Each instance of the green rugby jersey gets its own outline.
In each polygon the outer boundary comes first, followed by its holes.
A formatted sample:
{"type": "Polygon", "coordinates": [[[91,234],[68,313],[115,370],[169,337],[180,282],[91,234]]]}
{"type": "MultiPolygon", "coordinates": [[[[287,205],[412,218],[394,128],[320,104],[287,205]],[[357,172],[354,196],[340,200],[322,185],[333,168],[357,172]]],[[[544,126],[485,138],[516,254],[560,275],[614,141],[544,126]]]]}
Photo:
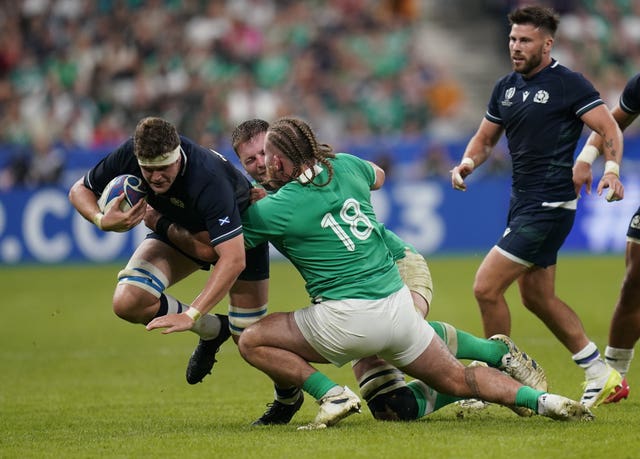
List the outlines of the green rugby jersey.
{"type": "MultiPolygon", "coordinates": [[[[251,205],[243,215],[243,230],[246,246],[253,247],[265,241],[269,241],[294,264],[306,282],[306,290],[312,298],[337,299],[376,299],[385,297],[399,290],[403,284],[393,259],[381,233],[383,227],[377,222],[370,200],[370,188],[375,180],[375,173],[370,164],[354,156],[342,153],[330,160],[334,170],[333,180],[327,186],[319,187],[310,184],[304,185],[297,180],[288,183],[273,194],[251,205]]],[[[317,184],[326,182],[328,172],[324,170],[315,178],[317,184]]]]}
{"type": "Polygon", "coordinates": [[[380,229],[384,240],[386,245],[391,253],[394,261],[397,261],[406,257],[405,249],[408,249],[412,252],[418,254],[417,250],[412,245],[405,242],[400,237],[390,230],[386,228],[383,224],[380,224],[380,229]]]}

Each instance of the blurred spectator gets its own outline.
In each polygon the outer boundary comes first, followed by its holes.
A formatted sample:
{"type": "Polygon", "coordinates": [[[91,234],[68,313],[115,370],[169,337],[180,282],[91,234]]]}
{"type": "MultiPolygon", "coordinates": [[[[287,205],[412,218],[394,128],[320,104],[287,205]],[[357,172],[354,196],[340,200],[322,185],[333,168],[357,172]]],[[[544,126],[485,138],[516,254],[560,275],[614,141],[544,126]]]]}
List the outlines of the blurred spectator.
{"type": "MultiPolygon", "coordinates": [[[[0,2],[0,142],[22,151],[26,145],[37,144],[36,131],[45,125],[54,145],[63,144],[78,147],[107,147],[123,141],[140,118],[151,114],[171,120],[187,136],[206,139],[214,145],[226,144],[229,133],[238,122],[255,116],[269,120],[292,112],[307,119],[323,136],[357,144],[376,136],[416,138],[427,136],[441,142],[463,134],[457,121],[469,102],[450,57],[425,38],[435,11],[454,10],[465,20],[465,2],[444,9],[442,2],[410,0],[311,0],[307,1],[249,0],[186,1],[170,0],[17,0],[0,2]]],[[[563,14],[555,51],[563,62],[588,76],[610,104],[628,77],[640,67],[640,0],[552,0],[545,2],[563,14]]],[[[515,0],[484,0],[485,12],[498,24],[504,25],[506,9],[520,2],[515,0]]],[[[505,42],[501,40],[499,54],[503,56],[505,42]]]]}
{"type": "MultiPolygon", "coordinates": [[[[8,98],[19,107],[0,108],[0,116],[18,121],[50,126],[52,136],[59,136],[70,124],[80,120],[83,126],[66,133],[85,146],[101,146],[122,140],[140,116],[151,114],[166,117],[195,137],[207,134],[196,129],[206,129],[215,138],[227,135],[239,121],[253,117],[272,119],[288,110],[301,114],[330,134],[343,133],[351,115],[357,135],[425,133],[431,119],[430,90],[439,108],[450,95],[438,89],[431,66],[417,50],[417,32],[425,23],[421,2],[414,0],[341,0],[301,2],[266,0],[241,0],[180,2],[175,0],[126,0],[93,2],[86,0],[18,0],[0,3],[0,102],[8,98]]],[[[12,142],[22,135],[14,124],[0,125],[1,141],[12,142]]],[[[34,134],[26,127],[24,132],[30,141],[34,134]]]]}
{"type": "Polygon", "coordinates": [[[58,184],[62,175],[64,164],[64,152],[58,147],[53,144],[48,134],[44,132],[40,132],[34,136],[32,145],[29,145],[27,150],[20,150],[11,160],[7,168],[3,170],[0,179],[0,189],[6,189],[15,186],[23,186],[32,188],[47,185],[54,185],[58,184]]]}
{"type": "Polygon", "coordinates": [[[448,180],[450,176],[450,172],[454,164],[452,159],[452,155],[444,144],[439,143],[431,144],[426,150],[425,150],[423,164],[422,163],[424,177],[432,178],[436,178],[448,180]]]}

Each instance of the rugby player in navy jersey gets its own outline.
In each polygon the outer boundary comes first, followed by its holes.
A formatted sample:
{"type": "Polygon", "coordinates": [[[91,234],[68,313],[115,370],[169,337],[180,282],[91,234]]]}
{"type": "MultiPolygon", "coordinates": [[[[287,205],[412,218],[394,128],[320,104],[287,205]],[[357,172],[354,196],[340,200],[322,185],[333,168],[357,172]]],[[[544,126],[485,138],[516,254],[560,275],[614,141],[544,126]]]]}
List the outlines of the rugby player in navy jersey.
{"type": "Polygon", "coordinates": [[[118,281],[113,298],[113,308],[116,315],[128,322],[146,324],[156,317],[177,313],[182,326],[200,335],[200,341],[189,362],[186,377],[190,384],[198,383],[211,371],[220,345],[232,334],[239,334],[246,325],[266,314],[268,291],[269,260],[267,243],[245,252],[240,213],[249,206],[251,185],[244,175],[220,154],[200,146],[180,135],[172,124],[160,118],[148,117],[138,123],[133,137],[109,154],[73,185],[68,198],[80,214],[104,231],[127,231],[142,221],[147,205],[166,216],[137,248],[124,269],[118,275],[118,281]],[[131,174],[143,178],[148,188],[146,203],[141,201],[125,213],[115,204],[103,215],[96,201],[110,180],[121,174],[131,174]],[[208,241],[214,253],[206,260],[195,259],[179,249],[170,242],[167,234],[173,221],[194,232],[206,232],[208,241]],[[202,290],[189,306],[163,292],[170,286],[200,269],[210,269],[211,264],[216,264],[202,290]],[[231,320],[221,314],[205,314],[228,294],[230,299],[229,309],[231,320]]]}
{"type": "MultiPolygon", "coordinates": [[[[612,394],[606,399],[605,403],[617,402],[628,397],[630,391],[626,378],[634,353],[634,347],[640,336],[640,206],[632,217],[628,227],[625,259],[626,271],[610,326],[608,344],[605,350],[605,360],[622,375],[623,379],[612,394]]],[[[619,99],[619,103],[610,111],[623,132],[640,114],[640,74],[636,74],[627,83],[619,99]]],[[[583,149],[576,159],[574,167],[574,182],[578,193],[584,184],[588,193],[590,193],[592,178],[591,164],[603,149],[603,138],[594,132],[590,136],[583,149]]],[[[623,198],[622,193],[618,192],[615,197],[607,197],[610,200],[623,198]]],[[[602,190],[599,183],[597,193],[602,190]]]]}
{"type": "Polygon", "coordinates": [[[508,16],[510,24],[509,48],[513,72],[498,80],[493,90],[485,116],[475,134],[468,143],[460,164],[452,169],[452,186],[460,190],[466,190],[465,178],[486,160],[504,132],[507,138],[513,167],[510,205],[506,228],[502,236],[485,257],[477,272],[473,289],[480,309],[485,335],[511,334],[510,311],[504,295],[508,287],[517,281],[523,304],[544,323],[562,344],[570,351],[576,364],[584,369],[586,381],[581,401],[586,407],[595,407],[604,401],[621,381],[621,375],[603,360],[596,345],[589,339],[577,314],[555,294],[555,282],[557,255],[574,222],[577,197],[572,178],[573,155],[584,124],[603,137],[602,153],[608,163],[601,186],[620,192],[618,166],[623,147],[622,134],[597,91],[583,76],[564,67],[550,56],[559,19],[553,9],[537,6],[514,9],[508,16]]]}

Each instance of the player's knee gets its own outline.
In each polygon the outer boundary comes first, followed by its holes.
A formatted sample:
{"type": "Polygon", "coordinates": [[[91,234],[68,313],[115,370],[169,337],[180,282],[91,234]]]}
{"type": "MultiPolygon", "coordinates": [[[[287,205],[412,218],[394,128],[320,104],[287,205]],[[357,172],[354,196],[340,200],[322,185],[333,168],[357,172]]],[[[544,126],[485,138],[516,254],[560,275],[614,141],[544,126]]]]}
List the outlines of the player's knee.
{"type": "Polygon", "coordinates": [[[419,414],[419,406],[415,396],[412,390],[405,386],[383,394],[379,394],[371,400],[367,400],[367,404],[373,416],[376,420],[391,421],[408,421],[417,419],[419,414]]]}
{"type": "Polygon", "coordinates": [[[257,335],[252,328],[244,331],[241,335],[237,337],[233,336],[236,340],[238,349],[241,355],[247,362],[251,363],[252,351],[257,347],[258,343],[257,339],[257,335]]]}
{"type": "Polygon", "coordinates": [[[491,291],[488,284],[476,281],[473,285],[473,293],[475,297],[478,301],[487,300],[491,299],[491,291]]]}
{"type": "Polygon", "coordinates": [[[123,270],[118,273],[118,283],[113,300],[113,311],[120,318],[129,322],[147,324],[155,314],[153,308],[170,282],[161,270],[145,260],[137,259],[132,259],[123,270]]]}
{"type": "Polygon", "coordinates": [[[115,295],[113,301],[113,311],[115,315],[122,319],[132,323],[148,323],[150,319],[145,317],[141,312],[145,309],[140,307],[134,302],[122,295],[115,295]]]}

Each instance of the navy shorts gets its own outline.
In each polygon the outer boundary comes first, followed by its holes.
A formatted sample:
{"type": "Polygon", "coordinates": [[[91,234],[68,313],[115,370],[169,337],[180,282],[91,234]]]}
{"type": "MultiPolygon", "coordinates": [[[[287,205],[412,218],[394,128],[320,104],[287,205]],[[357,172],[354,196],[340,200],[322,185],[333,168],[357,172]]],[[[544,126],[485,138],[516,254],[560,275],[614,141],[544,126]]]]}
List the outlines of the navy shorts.
{"type": "MultiPolygon", "coordinates": [[[[239,280],[254,281],[269,279],[269,248],[268,243],[264,243],[252,248],[246,250],[246,264],[245,268],[238,277],[239,280]]],[[[154,232],[147,234],[146,238],[150,239],[154,239],[162,241],[199,265],[201,270],[209,270],[211,266],[216,264],[195,258],[187,254],[180,249],[168,239],[154,232]]]]}
{"type": "Polygon", "coordinates": [[[503,250],[523,260],[544,268],[556,264],[558,252],[572,228],[575,218],[575,210],[542,206],[539,201],[527,201],[512,197],[511,201],[506,230],[496,245],[503,250]]]}
{"type": "Polygon", "coordinates": [[[627,237],[637,240],[640,240],[640,206],[631,219],[628,229],[627,233],[627,237]]]}

